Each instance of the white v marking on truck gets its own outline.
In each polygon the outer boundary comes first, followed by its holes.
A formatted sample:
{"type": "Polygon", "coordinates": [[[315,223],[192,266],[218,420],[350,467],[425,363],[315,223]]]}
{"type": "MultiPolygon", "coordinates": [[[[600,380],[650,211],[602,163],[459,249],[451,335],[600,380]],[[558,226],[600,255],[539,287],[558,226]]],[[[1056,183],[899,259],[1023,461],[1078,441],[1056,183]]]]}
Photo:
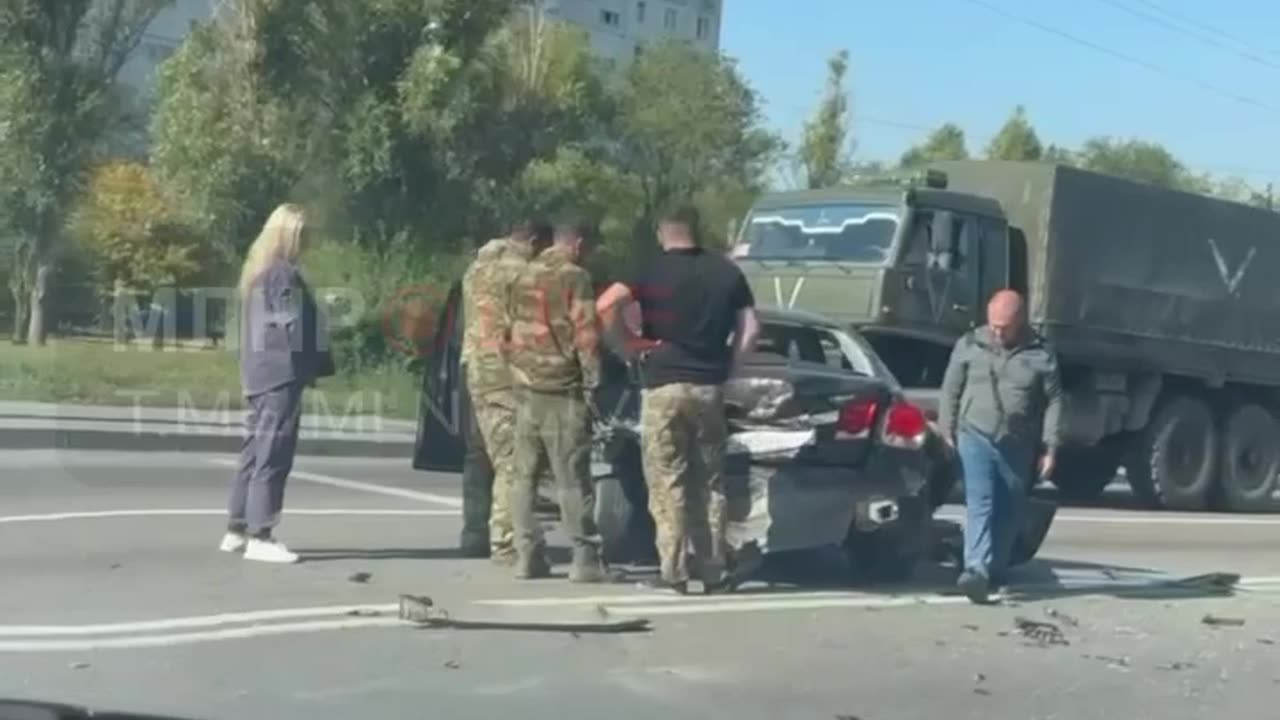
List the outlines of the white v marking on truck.
{"type": "Polygon", "coordinates": [[[789,310],[793,308],[804,285],[805,277],[803,276],[796,278],[791,290],[789,300],[784,304],[783,300],[782,285],[782,280],[780,276],[774,276],[774,284],[776,303],[778,307],[789,310]]]}
{"type": "Polygon", "coordinates": [[[1230,294],[1235,294],[1239,285],[1252,261],[1256,253],[1256,248],[1251,246],[1242,262],[1233,274],[1229,271],[1225,260],[1214,238],[1209,238],[1208,243],[1216,263],[1220,277],[1230,294]]]}

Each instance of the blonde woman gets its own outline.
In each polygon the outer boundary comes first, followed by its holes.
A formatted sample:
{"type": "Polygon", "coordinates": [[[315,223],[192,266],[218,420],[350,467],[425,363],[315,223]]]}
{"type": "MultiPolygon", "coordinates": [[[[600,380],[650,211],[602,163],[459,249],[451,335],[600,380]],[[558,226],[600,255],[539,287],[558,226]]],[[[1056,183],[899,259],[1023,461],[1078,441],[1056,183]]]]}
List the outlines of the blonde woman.
{"type": "Polygon", "coordinates": [[[223,552],[243,552],[245,559],[275,563],[295,563],[299,557],[271,535],[281,516],[286,480],[292,468],[299,430],[303,389],[318,378],[333,374],[333,364],[314,298],[302,278],[297,262],[310,238],[302,208],[287,203],[274,210],[246,256],[238,286],[241,303],[241,386],[249,408],[240,465],[232,485],[228,529],[220,547],[223,552]]]}

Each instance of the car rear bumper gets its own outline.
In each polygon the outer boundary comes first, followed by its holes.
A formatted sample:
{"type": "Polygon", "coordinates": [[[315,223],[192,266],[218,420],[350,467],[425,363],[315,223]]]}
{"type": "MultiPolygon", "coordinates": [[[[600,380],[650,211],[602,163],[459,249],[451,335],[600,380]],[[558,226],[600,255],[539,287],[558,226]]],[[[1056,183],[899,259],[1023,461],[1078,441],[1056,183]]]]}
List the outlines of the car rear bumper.
{"type": "Polygon", "coordinates": [[[895,525],[901,514],[901,503],[908,500],[919,501],[927,494],[927,477],[923,463],[911,458],[895,457],[909,453],[877,454],[865,467],[860,469],[794,463],[738,465],[726,473],[726,492],[728,503],[727,541],[735,550],[753,542],[764,552],[782,552],[843,544],[851,531],[869,532],[895,525]]]}

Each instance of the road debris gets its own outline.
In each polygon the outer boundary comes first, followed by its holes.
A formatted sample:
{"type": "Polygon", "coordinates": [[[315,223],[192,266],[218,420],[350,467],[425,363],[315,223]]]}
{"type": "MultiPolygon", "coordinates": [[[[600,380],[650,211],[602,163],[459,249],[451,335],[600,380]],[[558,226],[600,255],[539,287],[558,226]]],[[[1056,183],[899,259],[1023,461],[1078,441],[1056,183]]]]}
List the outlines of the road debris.
{"type": "Polygon", "coordinates": [[[1045,613],[1048,617],[1053,618],[1071,627],[1079,627],[1079,620],[1072,616],[1051,607],[1045,608],[1045,613]]]}
{"type": "Polygon", "coordinates": [[[1265,637],[1257,638],[1257,643],[1264,645],[1272,646],[1277,644],[1275,639],[1265,637]]]}
{"type": "Polygon", "coordinates": [[[461,668],[461,664],[455,660],[447,660],[443,666],[448,669],[452,669],[456,670],[461,668]]]}
{"type": "Polygon", "coordinates": [[[983,683],[986,679],[985,674],[981,673],[977,673],[974,678],[974,682],[978,684],[983,683]]]}
{"type": "Polygon", "coordinates": [[[69,665],[70,669],[77,670],[87,669],[87,668],[91,667],[91,663],[84,661],[78,661],[72,663],[69,665]]]}
{"type": "Polygon", "coordinates": [[[348,580],[353,583],[362,584],[368,583],[372,576],[372,574],[367,572],[356,572],[349,576],[348,580]]]}
{"type": "Polygon", "coordinates": [[[1240,627],[1245,625],[1245,620],[1240,618],[1223,617],[1215,616],[1211,614],[1207,614],[1201,619],[1202,624],[1214,627],[1240,627]]]}
{"type": "Polygon", "coordinates": [[[834,720],[863,720],[859,716],[853,715],[836,715],[834,720]]]}
{"type": "Polygon", "coordinates": [[[1056,624],[1031,620],[1024,617],[1016,617],[1014,622],[1019,633],[1035,642],[1041,647],[1058,646],[1066,646],[1070,644],[1066,639],[1060,628],[1056,624]]]}
{"type": "Polygon", "coordinates": [[[1155,666],[1157,670],[1166,671],[1181,671],[1193,669],[1197,667],[1194,663],[1177,661],[1177,662],[1169,663],[1155,666]]]}
{"type": "Polygon", "coordinates": [[[991,692],[984,688],[974,688],[973,693],[978,695],[985,696],[990,696],[991,692]]]}
{"type": "Polygon", "coordinates": [[[1168,585],[1181,588],[1205,590],[1230,593],[1240,581],[1241,575],[1233,573],[1216,572],[1179,579],[1169,582],[1168,585]]]}
{"type": "Polygon", "coordinates": [[[375,610],[363,609],[354,609],[347,612],[346,615],[352,617],[381,617],[384,613],[375,610]]]}
{"type": "Polygon", "coordinates": [[[619,633],[645,631],[650,629],[650,622],[647,618],[611,619],[607,609],[601,606],[594,608],[591,619],[577,620],[550,619],[546,620],[532,620],[497,618],[468,618],[452,617],[449,612],[436,606],[429,596],[400,595],[399,619],[421,626],[435,628],[537,631],[577,633],[619,633]]]}
{"type": "Polygon", "coordinates": [[[964,624],[962,627],[967,630],[974,632],[980,631],[980,627],[975,624],[964,624]]]}
{"type": "Polygon", "coordinates": [[[1130,660],[1126,657],[1118,657],[1102,655],[1084,654],[1082,658],[1096,660],[1104,662],[1113,667],[1126,668],[1130,667],[1130,660]]]}

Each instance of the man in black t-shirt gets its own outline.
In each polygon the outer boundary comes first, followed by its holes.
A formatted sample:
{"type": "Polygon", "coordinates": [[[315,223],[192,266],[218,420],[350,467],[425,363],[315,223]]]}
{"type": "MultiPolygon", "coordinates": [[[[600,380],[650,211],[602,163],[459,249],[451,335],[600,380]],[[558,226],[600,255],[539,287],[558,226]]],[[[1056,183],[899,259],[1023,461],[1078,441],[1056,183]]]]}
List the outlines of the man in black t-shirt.
{"type": "Polygon", "coordinates": [[[659,228],[660,255],[628,283],[611,286],[598,300],[598,311],[607,324],[619,304],[639,303],[643,338],[648,346],[639,362],[642,380],[642,455],[661,564],[660,586],[686,593],[691,574],[702,581],[705,593],[720,585],[724,568],[726,504],[721,473],[727,433],[722,388],[743,352],[752,350],[759,333],[752,292],[742,272],[724,255],[704,251],[697,242],[698,214],[693,208],[683,208],[662,218],[659,228]],[[690,540],[693,546],[692,571],[684,549],[690,540]]]}

